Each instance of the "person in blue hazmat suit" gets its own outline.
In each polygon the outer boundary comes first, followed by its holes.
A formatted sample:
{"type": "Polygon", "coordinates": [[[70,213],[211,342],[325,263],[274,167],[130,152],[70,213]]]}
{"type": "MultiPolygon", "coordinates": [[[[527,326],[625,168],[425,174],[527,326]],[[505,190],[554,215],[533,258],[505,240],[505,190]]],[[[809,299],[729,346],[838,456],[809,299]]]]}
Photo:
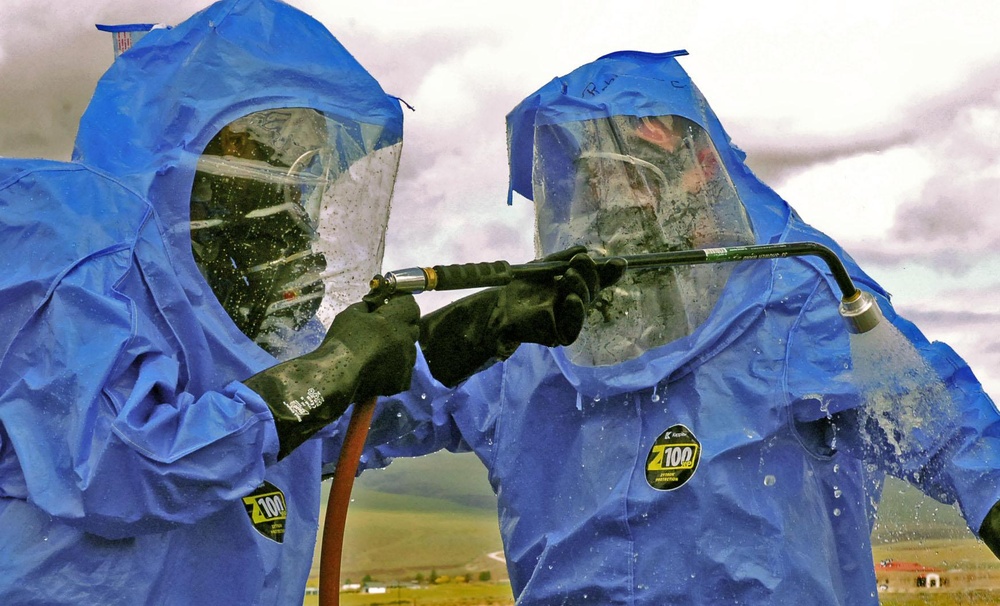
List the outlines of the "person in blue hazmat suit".
{"type": "MultiPolygon", "coordinates": [[[[322,473],[332,469],[342,438],[329,425],[355,401],[408,389],[417,353],[419,311],[412,295],[370,305],[360,301],[380,264],[402,137],[402,114],[397,100],[389,96],[319,22],[276,0],[223,0],[175,27],[154,29],[118,58],[102,78],[80,123],[73,162],[0,159],[0,317],[0,604],[301,604],[315,548],[322,473]]],[[[575,339],[600,276],[591,258],[570,250],[572,268],[557,280],[513,283],[463,311],[484,314],[491,325],[452,374],[471,373],[521,340],[563,344],[575,339]]]]}
{"type": "MultiPolygon", "coordinates": [[[[886,473],[905,479],[939,502],[958,504],[971,529],[999,554],[1000,415],[964,361],[943,343],[930,343],[915,326],[896,314],[885,293],[833,240],[804,222],[786,202],[755,177],[679,61],[683,51],[660,54],[625,51],[603,57],[545,85],[522,101],[507,117],[512,190],[535,202],[538,252],[543,255],[577,244],[605,256],[676,250],[805,241],[823,244],[836,252],[857,284],[876,299],[885,317],[871,334],[851,335],[837,309],[842,296],[828,266],[819,257],[801,256],[629,272],[616,284],[596,294],[579,338],[569,346],[551,349],[524,345],[503,362],[448,388],[418,373],[427,400],[404,393],[389,399],[373,427],[364,464],[370,468],[388,464],[392,457],[420,455],[441,449],[476,452],[498,497],[499,523],[514,595],[520,605],[807,604],[813,606],[878,604],[870,535],[886,473]]],[[[423,342],[420,365],[446,364],[449,351],[423,342]]],[[[447,322],[455,308],[430,313],[427,322],[447,322]]]]}

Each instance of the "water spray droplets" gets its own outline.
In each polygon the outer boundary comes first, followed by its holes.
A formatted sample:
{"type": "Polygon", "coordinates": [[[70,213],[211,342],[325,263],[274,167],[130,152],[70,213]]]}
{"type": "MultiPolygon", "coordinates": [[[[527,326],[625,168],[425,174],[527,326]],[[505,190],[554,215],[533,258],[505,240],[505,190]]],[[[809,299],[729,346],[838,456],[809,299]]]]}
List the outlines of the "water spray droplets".
{"type": "Polygon", "coordinates": [[[944,384],[911,343],[890,322],[882,322],[869,332],[859,335],[851,335],[851,353],[853,361],[853,377],[864,397],[867,416],[879,430],[879,436],[864,436],[870,447],[878,450],[888,447],[898,456],[920,452],[924,443],[937,441],[935,433],[954,426],[956,410],[944,384]]]}

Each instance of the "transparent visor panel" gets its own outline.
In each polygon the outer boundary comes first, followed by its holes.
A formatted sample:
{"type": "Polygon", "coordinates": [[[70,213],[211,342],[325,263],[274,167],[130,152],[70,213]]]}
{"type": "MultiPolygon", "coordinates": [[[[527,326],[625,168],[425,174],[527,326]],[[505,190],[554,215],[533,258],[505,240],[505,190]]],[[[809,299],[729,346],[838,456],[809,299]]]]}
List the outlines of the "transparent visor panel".
{"type": "Polygon", "coordinates": [[[191,196],[191,234],[193,258],[226,312],[244,334],[281,360],[311,350],[321,339],[336,314],[368,292],[369,279],[380,270],[391,199],[402,143],[383,141],[381,127],[327,116],[308,108],[286,108],[253,113],[228,124],[210,142],[199,159],[191,196]]]}
{"type": "MultiPolygon", "coordinates": [[[[536,133],[533,166],[533,190],[536,207],[538,253],[544,255],[582,244],[600,257],[751,244],[755,241],[745,209],[710,137],[698,123],[676,115],[647,117],[619,116],[541,127],[536,133]]],[[[732,264],[722,263],[628,272],[616,286],[602,290],[590,311],[581,337],[567,349],[571,361],[579,365],[598,366],[617,364],[639,356],[653,348],[690,335],[711,313],[732,270],[732,264]]]]}

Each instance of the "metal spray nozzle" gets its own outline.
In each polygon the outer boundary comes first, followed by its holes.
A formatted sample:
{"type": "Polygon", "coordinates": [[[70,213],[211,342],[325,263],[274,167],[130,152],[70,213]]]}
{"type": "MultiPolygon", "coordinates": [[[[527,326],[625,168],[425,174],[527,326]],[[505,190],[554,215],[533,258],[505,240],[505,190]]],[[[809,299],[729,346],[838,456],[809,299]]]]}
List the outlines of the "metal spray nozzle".
{"type": "Polygon", "coordinates": [[[860,334],[868,332],[877,326],[883,318],[882,312],[873,296],[869,293],[858,290],[852,295],[844,298],[839,307],[839,313],[844,318],[848,331],[854,334],[860,334]]]}

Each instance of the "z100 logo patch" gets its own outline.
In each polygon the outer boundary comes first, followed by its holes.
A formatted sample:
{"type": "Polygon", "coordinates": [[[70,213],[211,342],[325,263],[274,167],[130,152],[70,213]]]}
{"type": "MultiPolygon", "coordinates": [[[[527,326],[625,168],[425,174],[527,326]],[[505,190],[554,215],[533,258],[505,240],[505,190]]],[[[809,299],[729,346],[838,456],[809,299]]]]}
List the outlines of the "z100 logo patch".
{"type": "Polygon", "coordinates": [[[673,425],[656,439],[647,457],[646,466],[646,478],[649,485],[656,490],[670,491],[680,487],[688,481],[696,471],[701,456],[701,446],[691,431],[683,425],[673,425]]]}
{"type": "Polygon", "coordinates": [[[287,514],[285,497],[282,491],[268,482],[263,482],[254,492],[243,498],[247,513],[256,530],[266,537],[279,543],[283,542],[287,514]]]}

